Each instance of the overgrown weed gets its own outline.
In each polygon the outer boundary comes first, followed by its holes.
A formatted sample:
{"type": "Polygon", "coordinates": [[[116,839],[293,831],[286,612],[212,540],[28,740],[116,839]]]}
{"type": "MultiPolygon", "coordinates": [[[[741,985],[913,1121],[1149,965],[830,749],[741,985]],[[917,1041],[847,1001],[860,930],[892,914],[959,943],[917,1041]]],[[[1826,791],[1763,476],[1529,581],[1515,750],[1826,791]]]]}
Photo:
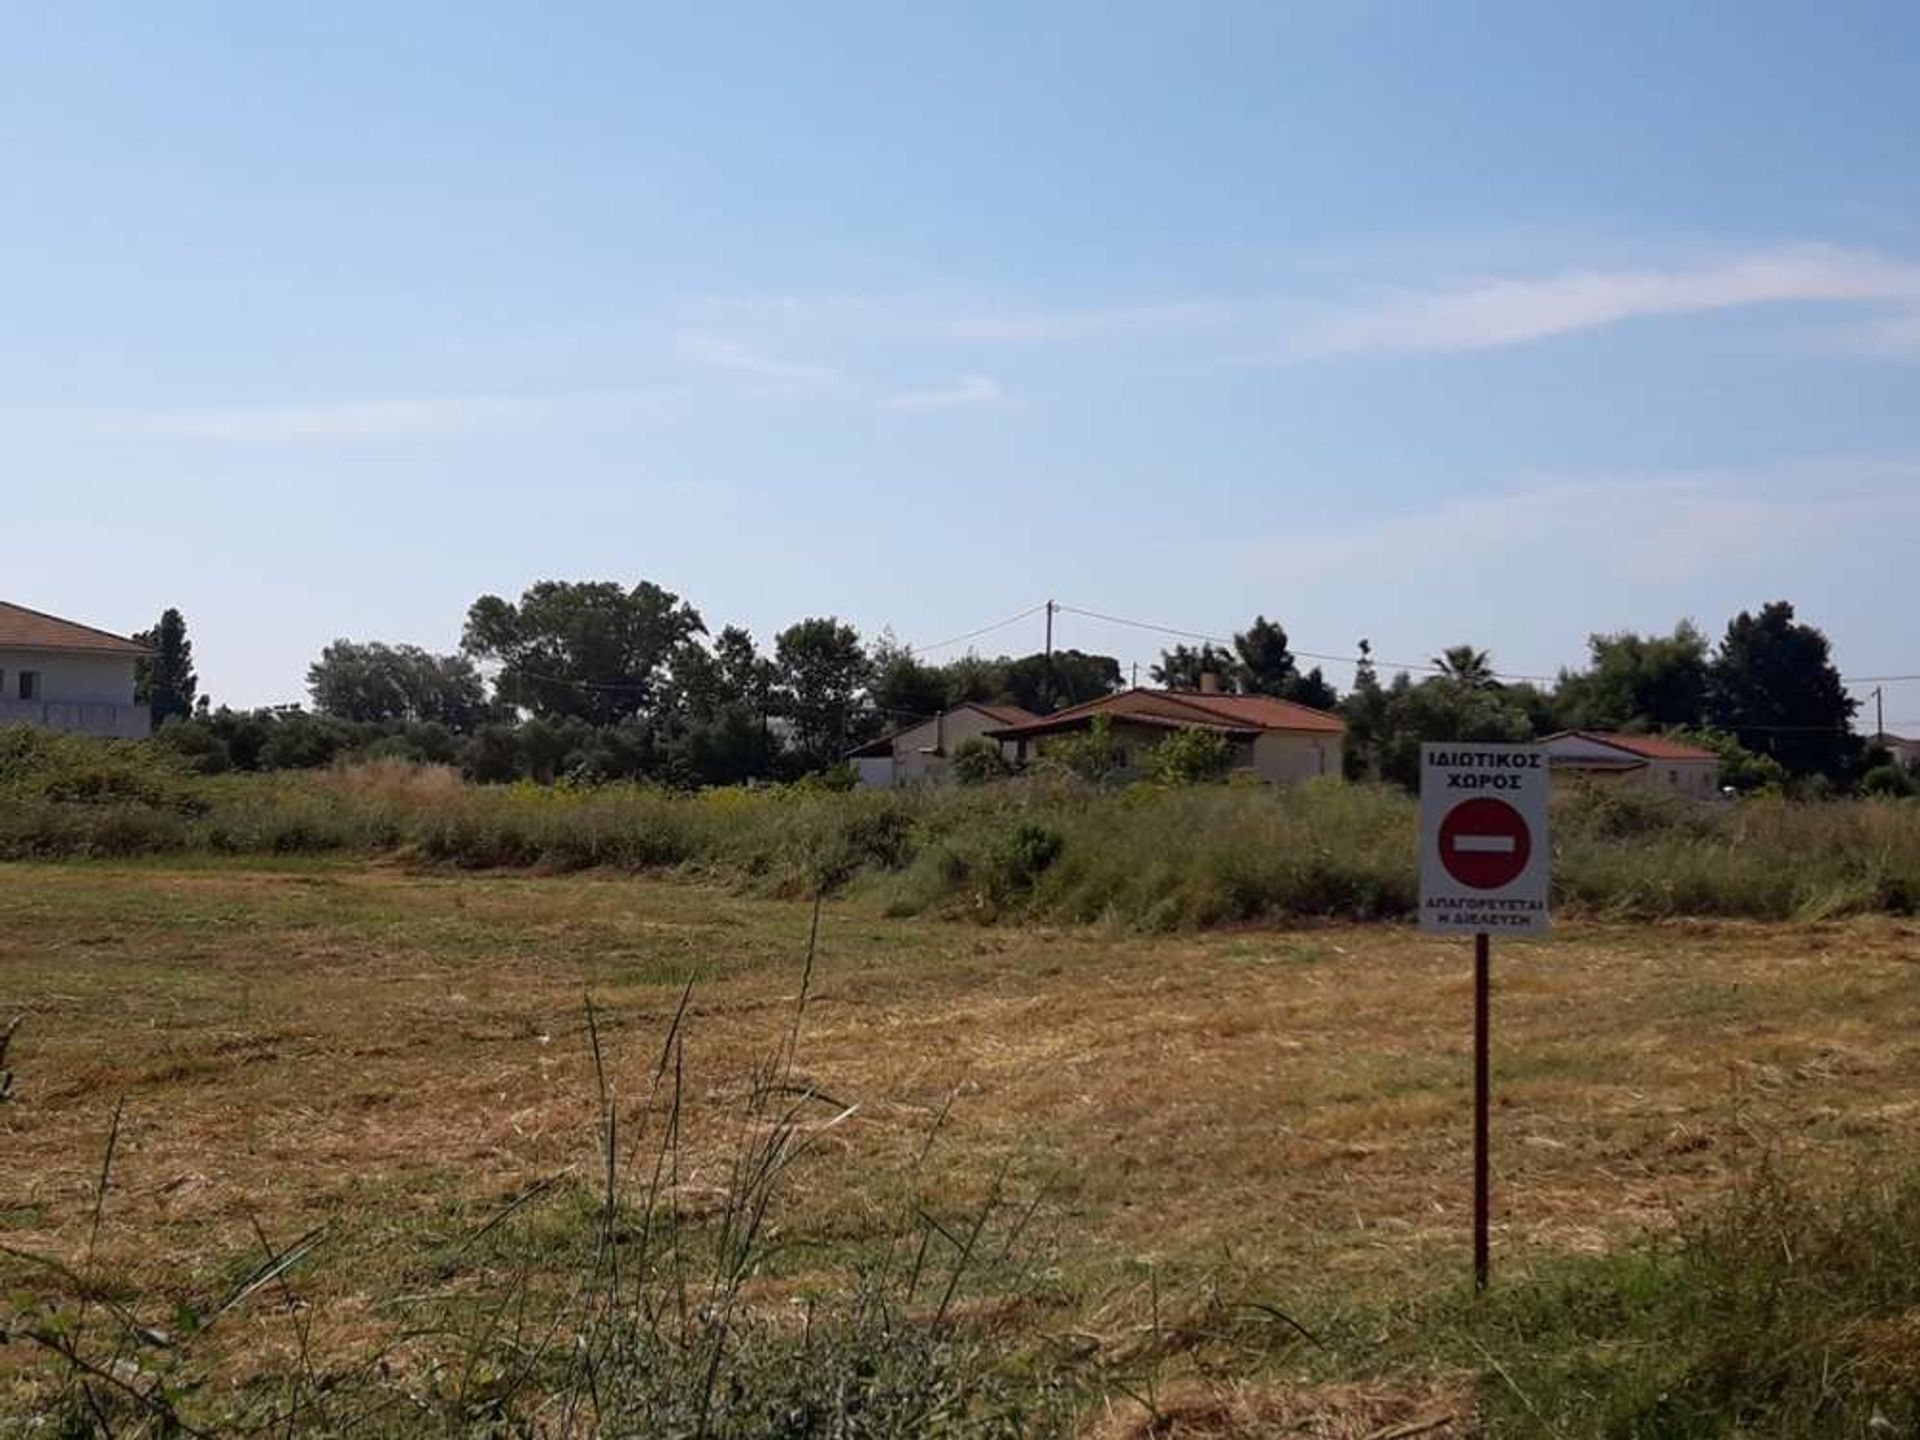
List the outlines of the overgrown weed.
{"type": "MultiPolygon", "coordinates": [[[[1389,788],[1322,781],[1283,791],[1248,785],[1100,788],[1052,776],[955,789],[839,793],[817,786],[716,790],[690,795],[644,784],[473,786],[446,769],[388,759],[316,774],[192,776],[162,749],[13,730],[0,734],[0,859],[190,852],[233,854],[391,853],[463,868],[686,870],[781,897],[865,888],[892,914],[1108,922],[1154,931],[1290,918],[1392,919],[1412,915],[1416,901],[1416,810],[1412,798],[1389,788]]],[[[1652,793],[1588,790],[1562,797],[1554,818],[1556,904],[1600,917],[1650,919],[1689,916],[1824,920],[1862,913],[1910,914],[1920,899],[1920,800],[1694,802],[1652,793]]]]}

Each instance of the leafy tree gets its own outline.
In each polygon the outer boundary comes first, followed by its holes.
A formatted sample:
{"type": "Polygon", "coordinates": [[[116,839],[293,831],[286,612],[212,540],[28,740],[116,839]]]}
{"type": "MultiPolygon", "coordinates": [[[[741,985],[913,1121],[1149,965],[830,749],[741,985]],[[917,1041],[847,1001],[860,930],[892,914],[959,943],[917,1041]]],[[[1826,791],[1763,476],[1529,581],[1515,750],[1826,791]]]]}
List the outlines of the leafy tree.
{"type": "MultiPolygon", "coordinates": [[[[677,784],[736,784],[775,773],[779,756],[768,718],[776,676],[774,665],[759,655],[747,630],[729,625],[718,633],[710,650],[693,639],[683,645],[670,665],[670,703],[662,708],[670,713],[658,716],[646,750],[664,781],[677,784]]],[[[609,763],[601,756],[593,764],[609,763]]]]}
{"type": "Polygon", "coordinates": [[[1387,732],[1388,716],[1388,697],[1378,678],[1369,639],[1363,638],[1358,642],[1359,659],[1356,668],[1353,688],[1338,708],[1348,727],[1343,748],[1343,771],[1347,779],[1380,778],[1380,746],[1387,732]]]}
{"type": "Polygon", "coordinates": [[[1234,748],[1231,740],[1217,732],[1197,729],[1176,730],[1147,753],[1146,768],[1151,778],[1164,785],[1191,785],[1224,781],[1234,766],[1234,748]]]}
{"type": "Polygon", "coordinates": [[[1055,651],[1050,658],[1043,652],[1000,661],[1001,683],[998,692],[991,696],[973,697],[1013,704],[1037,713],[1049,713],[1107,695],[1121,687],[1120,663],[1114,657],[1067,649],[1055,651]]]}
{"type": "Polygon", "coordinates": [[[1019,703],[1008,690],[1007,673],[1009,662],[1006,657],[988,659],[971,652],[940,667],[949,703],[955,705],[971,701],[986,703],[1019,703]]]}
{"type": "Polygon", "coordinates": [[[518,727],[505,723],[492,723],[480,726],[462,748],[459,761],[462,771],[469,779],[484,783],[506,783],[523,774],[520,749],[518,727]]]}
{"type": "Polygon", "coordinates": [[[1492,668],[1488,652],[1468,645],[1457,645],[1448,648],[1432,661],[1442,678],[1473,688],[1484,689],[1496,687],[1499,681],[1492,668]]]}
{"type": "Polygon", "coordinates": [[[773,662],[760,655],[750,633],[741,627],[729,625],[723,628],[715,638],[714,653],[728,701],[743,706],[754,715],[763,718],[768,714],[778,673],[773,662]]]}
{"type": "Polygon", "coordinates": [[[1199,691],[1203,676],[1210,674],[1218,678],[1224,690],[1233,688],[1239,662],[1234,653],[1206,642],[1197,647],[1181,643],[1163,651],[1159,662],[1150,667],[1150,675],[1156,684],[1172,690],[1199,691]]]}
{"type": "Polygon", "coordinates": [[[1786,785],[1788,777],[1783,769],[1768,756],[1753,754],[1742,747],[1736,737],[1726,731],[1708,727],[1690,728],[1667,731],[1671,738],[1714,752],[1721,759],[1717,784],[1743,794],[1762,791],[1778,792],[1786,785]]]}
{"type": "Polygon", "coordinates": [[[1048,766],[1064,770],[1084,780],[1097,783],[1114,776],[1122,768],[1120,748],[1111,735],[1111,716],[1101,713],[1093,716],[1088,729],[1082,733],[1057,736],[1049,744],[1042,759],[1048,766]]]}
{"type": "Polygon", "coordinates": [[[1378,732],[1374,735],[1370,767],[1375,777],[1416,789],[1420,771],[1419,755],[1422,742],[1461,741],[1520,743],[1533,738],[1533,727],[1528,714],[1503,687],[1487,684],[1477,678],[1487,670],[1485,654],[1478,652],[1480,664],[1462,666],[1460,673],[1430,677],[1415,685],[1403,671],[1383,693],[1378,732]]]}
{"type": "Polygon", "coordinates": [[[871,674],[870,697],[885,726],[898,727],[936,716],[948,708],[948,680],[943,672],[918,660],[910,649],[899,644],[888,631],[883,633],[872,647],[870,658],[871,674]]]}
{"type": "Polygon", "coordinates": [[[258,753],[257,767],[264,770],[304,769],[325,766],[353,745],[356,737],[352,730],[327,717],[312,715],[292,706],[268,713],[265,739],[258,753]]]}
{"type": "Polygon", "coordinates": [[[473,663],[462,655],[434,655],[419,647],[338,639],[326,647],[308,671],[307,688],[317,712],[357,722],[433,722],[462,733],[472,729],[487,713],[484,681],[473,663]]]}
{"type": "Polygon", "coordinates": [[[1538,737],[1554,733],[1570,726],[1562,718],[1557,689],[1553,691],[1546,690],[1531,682],[1504,683],[1500,688],[1508,705],[1527,716],[1531,736],[1538,737]]]}
{"type": "Polygon", "coordinates": [[[1320,667],[1301,673],[1283,627],[1261,615],[1244,631],[1235,634],[1233,647],[1236,658],[1228,686],[1244,694],[1268,695],[1323,710],[1333,710],[1340,698],[1320,667]]]}
{"type": "Polygon", "coordinates": [[[1336,711],[1340,699],[1338,691],[1325,677],[1321,667],[1316,666],[1309,671],[1295,676],[1284,689],[1280,697],[1313,708],[1328,711],[1336,711]]]}
{"type": "Polygon", "coordinates": [[[957,783],[964,786],[979,785],[1010,777],[1015,768],[1000,745],[983,737],[975,736],[963,741],[955,748],[951,761],[952,773],[957,783]]]}
{"type": "Polygon", "coordinates": [[[149,706],[153,728],[158,731],[170,718],[186,718],[193,712],[198,680],[193,667],[192,648],[180,610],[170,607],[164,610],[155,628],[133,635],[132,640],[153,653],[135,662],[135,701],[149,706]]]}
{"type": "Polygon", "coordinates": [[[1290,698],[1290,688],[1298,678],[1297,664],[1288,644],[1288,637],[1284,628],[1261,615],[1256,617],[1247,630],[1234,634],[1233,647],[1237,660],[1233,672],[1236,688],[1243,693],[1290,698]]]}
{"type": "Polygon", "coordinates": [[[1667,637],[1630,632],[1589,636],[1590,662],[1588,669],[1577,674],[1562,672],[1555,699],[1564,724],[1570,727],[1601,730],[1698,728],[1705,720],[1709,673],[1708,640],[1690,621],[1681,621],[1667,637]]]}
{"type": "Polygon", "coordinates": [[[698,612],[670,592],[644,580],[628,590],[614,582],[542,581],[524,591],[517,605],[494,595],[481,596],[469,609],[461,650],[475,659],[499,663],[495,689],[502,701],[548,719],[573,718],[604,726],[652,713],[673,659],[687,641],[706,630],[698,612]]]}
{"type": "Polygon", "coordinates": [[[781,633],[774,644],[777,671],[776,710],[791,722],[795,745],[804,764],[816,767],[834,762],[867,730],[869,713],[862,701],[871,666],[856,629],[831,617],[804,619],[781,633]]]}
{"type": "Polygon", "coordinates": [[[678,740],[673,758],[683,765],[692,782],[711,785],[733,785],[775,774],[778,763],[775,742],[764,716],[733,703],[719,710],[711,719],[694,725],[678,740]]]}
{"type": "Polygon", "coordinates": [[[668,682],[664,689],[663,710],[670,710],[677,721],[683,724],[705,722],[727,704],[730,697],[723,669],[718,659],[696,640],[688,640],[677,649],[668,665],[668,682]]]}
{"type": "Polygon", "coordinates": [[[1843,774],[1861,742],[1849,732],[1858,702],[1849,696],[1831,659],[1828,638],[1816,627],[1796,622],[1792,604],[1781,600],[1764,606],[1758,615],[1743,611],[1731,621],[1710,667],[1707,707],[1712,723],[1733,733],[1745,749],[1773,757],[1791,775],[1823,774],[1836,778],[1843,774]]]}

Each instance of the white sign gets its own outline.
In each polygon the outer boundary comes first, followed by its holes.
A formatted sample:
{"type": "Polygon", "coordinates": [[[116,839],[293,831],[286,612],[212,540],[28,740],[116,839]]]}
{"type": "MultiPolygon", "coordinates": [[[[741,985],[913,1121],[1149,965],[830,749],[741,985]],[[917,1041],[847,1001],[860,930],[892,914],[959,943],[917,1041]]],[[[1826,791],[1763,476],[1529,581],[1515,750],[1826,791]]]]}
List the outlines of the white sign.
{"type": "Polygon", "coordinates": [[[1461,933],[1530,934],[1549,929],[1548,756],[1536,745],[1461,743],[1423,744],[1420,785],[1422,848],[1419,921],[1423,930],[1461,933]]]}

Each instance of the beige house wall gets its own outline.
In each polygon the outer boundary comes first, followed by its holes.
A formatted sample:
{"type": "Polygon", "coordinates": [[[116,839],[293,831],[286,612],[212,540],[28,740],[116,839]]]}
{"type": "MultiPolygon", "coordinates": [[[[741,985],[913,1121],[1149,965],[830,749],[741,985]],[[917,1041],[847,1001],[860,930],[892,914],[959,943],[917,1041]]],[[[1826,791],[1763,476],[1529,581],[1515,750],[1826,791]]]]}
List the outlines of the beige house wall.
{"type": "Polygon", "coordinates": [[[90,655],[28,650],[0,649],[0,726],[25,723],[63,732],[122,738],[146,738],[150,732],[150,708],[135,702],[135,658],[127,655],[90,655]],[[25,700],[19,695],[22,672],[34,675],[33,696],[25,700]]]}
{"type": "MultiPolygon", "coordinates": [[[[1275,731],[1262,733],[1250,741],[1234,741],[1234,769],[1252,772],[1264,781],[1291,785],[1325,775],[1339,776],[1342,772],[1341,736],[1275,731]]],[[[1114,744],[1121,752],[1121,769],[1133,774],[1146,771],[1149,753],[1173,733],[1159,726],[1129,725],[1123,717],[1114,717],[1110,732],[1114,744]]],[[[1055,742],[1084,735],[1085,731],[1041,737],[1028,743],[1029,756],[1044,756],[1055,742]]]]}
{"type": "Polygon", "coordinates": [[[1285,784],[1296,784],[1324,776],[1342,775],[1342,736],[1335,734],[1271,731],[1258,736],[1253,745],[1253,768],[1262,780],[1285,784]]]}
{"type": "MultiPolygon", "coordinates": [[[[982,738],[988,730],[1001,728],[1006,722],[972,709],[960,709],[916,724],[893,737],[891,757],[876,757],[855,762],[863,785],[874,786],[948,783],[951,778],[951,759],[956,748],[970,739],[982,738]]],[[[1000,749],[1011,757],[1014,746],[1002,742],[1000,749]]]]}
{"type": "Polygon", "coordinates": [[[1583,768],[1576,763],[1553,766],[1551,774],[1556,788],[1575,783],[1626,786],[1677,794],[1693,799],[1711,799],[1720,794],[1720,763],[1716,759],[1709,761],[1683,760],[1650,760],[1639,766],[1625,769],[1583,768]]]}

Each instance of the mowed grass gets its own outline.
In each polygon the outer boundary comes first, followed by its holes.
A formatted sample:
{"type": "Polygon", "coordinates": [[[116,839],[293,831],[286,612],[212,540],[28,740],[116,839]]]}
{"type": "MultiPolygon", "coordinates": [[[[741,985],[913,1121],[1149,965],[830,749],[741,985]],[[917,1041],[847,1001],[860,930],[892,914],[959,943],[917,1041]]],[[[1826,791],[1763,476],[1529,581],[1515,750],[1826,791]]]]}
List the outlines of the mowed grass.
{"type": "MultiPolygon", "coordinates": [[[[78,1265],[91,1249],[122,1295],[205,1310],[260,1262],[261,1249],[331,1223],[324,1249],[297,1277],[308,1347],[324,1360],[370,1346],[405,1299],[445,1283],[467,1237],[531,1185],[573,1167],[591,1190],[599,1110],[584,1009],[591,994],[617,1108],[638,1103],[687,983],[685,1153],[675,1199],[691,1213],[727,1187],[722,1165],[740,1093],[792,1024],[811,916],[805,905],[633,877],[424,874],[378,863],[203,862],[0,866],[0,1013],[25,1016],[9,1057],[17,1098],[0,1109],[0,1244],[78,1265]],[[102,1146],[124,1103],[110,1186],[93,1233],[102,1146]]],[[[1469,949],[1397,926],[1314,926],[1158,937],[1092,928],[983,928],[885,917],[871,898],[825,905],[796,1066],[807,1084],[857,1112],[826,1135],[782,1198],[763,1293],[771,1304],[884,1252],[917,1204],[962,1217],[994,1189],[1035,1201],[1045,1303],[1032,1328],[1083,1349],[1123,1349],[1178,1298],[1227,1292],[1332,1332],[1353,1314],[1408,1314],[1458,1286],[1467,1265],[1469,949]]],[[[1880,916],[1828,924],[1684,923],[1566,927],[1545,943],[1495,947],[1496,1263],[1504,1280],[1664,1228],[1748,1175],[1761,1158],[1835,1180],[1909,1157],[1920,1134],[1920,924],[1880,916]]],[[[241,1313],[225,1334],[237,1375],[285,1371],[300,1340],[284,1303],[241,1313]]],[[[45,1363],[19,1346],[0,1349],[0,1403],[28,1404],[45,1363]]],[[[526,1237],[552,1241],[556,1284],[590,1212],[559,1204],[526,1237]]]]}

